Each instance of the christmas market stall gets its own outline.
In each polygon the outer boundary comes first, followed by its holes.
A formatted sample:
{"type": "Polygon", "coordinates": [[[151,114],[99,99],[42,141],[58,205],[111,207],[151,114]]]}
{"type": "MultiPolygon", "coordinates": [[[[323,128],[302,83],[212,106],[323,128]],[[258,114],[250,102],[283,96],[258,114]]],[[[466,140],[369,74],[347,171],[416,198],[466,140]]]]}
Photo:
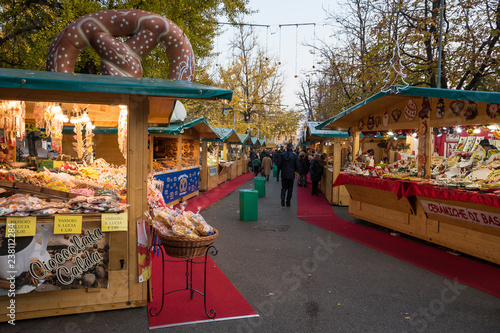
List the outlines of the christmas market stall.
{"type": "Polygon", "coordinates": [[[349,213],[353,216],[448,248],[499,264],[500,260],[500,153],[497,147],[500,139],[500,128],[498,124],[500,93],[476,91],[462,91],[430,88],[393,86],[390,90],[379,93],[317,126],[321,129],[349,130],[352,134],[353,151],[359,151],[359,134],[371,135],[378,132],[389,138],[405,134],[407,138],[406,145],[400,148],[394,162],[383,166],[366,162],[374,157],[368,155],[366,160],[362,160],[358,154],[348,168],[335,181],[334,186],[345,185],[350,195],[349,213]]]}
{"type": "Polygon", "coordinates": [[[150,166],[152,170],[154,182],[161,192],[166,204],[173,205],[199,194],[200,170],[200,138],[215,138],[218,136],[204,118],[196,118],[195,120],[170,123],[166,126],[157,126],[148,128],[150,135],[150,166]]]}
{"type": "MultiPolygon", "coordinates": [[[[138,241],[144,237],[144,213],[149,210],[147,179],[151,168],[148,153],[148,123],[165,123],[169,121],[175,99],[231,99],[232,92],[186,81],[78,74],[9,69],[0,69],[1,158],[0,175],[0,309],[2,321],[7,321],[13,313],[8,307],[15,303],[15,319],[21,319],[146,306],[147,300],[149,270],[143,254],[139,256],[138,241]],[[10,259],[14,252],[15,263],[10,259]]],[[[183,132],[193,153],[177,164],[180,169],[197,165],[197,134],[186,128],[183,132]]]]}
{"type": "Polygon", "coordinates": [[[321,123],[308,121],[305,125],[301,137],[302,143],[319,153],[326,154],[325,160],[327,163],[324,168],[323,175],[320,186],[325,196],[330,204],[346,206],[349,204],[349,196],[344,186],[332,187],[333,182],[336,180],[346,162],[348,154],[350,153],[348,149],[350,146],[348,138],[349,138],[347,131],[329,130],[319,130],[315,128],[321,123]]]}
{"type": "Polygon", "coordinates": [[[242,149],[242,157],[240,161],[240,167],[242,171],[240,172],[243,174],[251,171],[251,166],[248,165],[250,161],[249,160],[249,151],[252,142],[250,134],[238,134],[240,141],[242,149]]]}
{"type": "Polygon", "coordinates": [[[221,153],[221,159],[219,162],[220,165],[224,165],[227,171],[227,180],[231,180],[242,174],[240,161],[241,159],[241,142],[239,137],[237,133],[233,129],[221,128],[216,128],[215,130],[218,134],[223,145],[221,153]]]}

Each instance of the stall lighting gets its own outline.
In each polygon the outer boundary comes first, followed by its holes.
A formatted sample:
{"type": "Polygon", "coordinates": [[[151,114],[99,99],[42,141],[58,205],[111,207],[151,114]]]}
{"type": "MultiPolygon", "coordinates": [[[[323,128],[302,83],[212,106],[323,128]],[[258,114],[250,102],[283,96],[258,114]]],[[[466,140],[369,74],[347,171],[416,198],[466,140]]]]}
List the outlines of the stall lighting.
{"type": "Polygon", "coordinates": [[[394,134],[394,132],[390,131],[389,131],[386,133],[390,136],[393,136],[394,134]]]}
{"type": "Polygon", "coordinates": [[[393,138],[396,142],[397,141],[397,137],[396,136],[393,138]]]}
{"type": "Polygon", "coordinates": [[[413,134],[412,132],[412,136],[414,139],[417,135],[417,134],[415,131],[413,134]]]}
{"type": "Polygon", "coordinates": [[[482,131],[478,128],[475,128],[473,131],[473,133],[477,134],[481,132],[482,131]]]}
{"type": "Polygon", "coordinates": [[[499,124],[495,124],[493,125],[488,125],[487,128],[492,131],[500,129],[498,125],[499,124]]]}
{"type": "Polygon", "coordinates": [[[462,132],[462,128],[457,126],[456,129],[457,133],[461,133],[462,132]]]}

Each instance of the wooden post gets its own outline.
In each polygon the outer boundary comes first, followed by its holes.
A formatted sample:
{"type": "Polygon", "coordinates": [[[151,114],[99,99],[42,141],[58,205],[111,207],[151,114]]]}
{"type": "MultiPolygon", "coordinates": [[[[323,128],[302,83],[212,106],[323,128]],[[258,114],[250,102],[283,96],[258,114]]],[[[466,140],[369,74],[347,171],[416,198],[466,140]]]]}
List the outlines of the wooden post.
{"type": "MultiPolygon", "coordinates": [[[[335,137],[334,139],[333,154],[333,165],[332,184],[330,184],[330,186],[333,184],[340,173],[341,165],[341,138],[339,137],[335,137]]],[[[333,187],[332,199],[332,203],[334,204],[338,204],[339,202],[339,188],[338,186],[334,188],[333,187]]]]}
{"type": "Polygon", "coordinates": [[[354,132],[353,135],[354,138],[353,139],[352,145],[353,149],[351,158],[353,162],[354,162],[358,152],[360,148],[360,145],[359,132],[354,132]]]}
{"type": "Polygon", "coordinates": [[[206,141],[202,141],[202,156],[201,160],[200,181],[200,190],[203,191],[207,191],[208,189],[208,179],[209,175],[208,164],[208,146],[206,141]]]}
{"type": "Polygon", "coordinates": [[[227,156],[227,144],[225,141],[223,144],[223,153],[222,158],[224,161],[228,161],[227,156]]]}
{"type": "MultiPolygon", "coordinates": [[[[128,244],[124,244],[128,250],[128,258],[126,258],[124,268],[128,269],[129,301],[145,301],[147,297],[147,283],[139,283],[138,278],[137,229],[136,221],[145,219],[144,212],[149,210],[147,199],[147,175],[149,170],[147,142],[148,136],[148,123],[149,101],[147,97],[139,98],[137,95],[135,100],[129,103],[128,122],[128,141],[127,168],[128,172],[127,179],[127,197],[129,206],[128,211],[128,218],[129,222],[128,231],[128,244]]],[[[114,232],[111,237],[120,237],[120,234],[127,235],[125,232],[114,232]]],[[[120,258],[114,258],[119,263],[120,258]]]]}

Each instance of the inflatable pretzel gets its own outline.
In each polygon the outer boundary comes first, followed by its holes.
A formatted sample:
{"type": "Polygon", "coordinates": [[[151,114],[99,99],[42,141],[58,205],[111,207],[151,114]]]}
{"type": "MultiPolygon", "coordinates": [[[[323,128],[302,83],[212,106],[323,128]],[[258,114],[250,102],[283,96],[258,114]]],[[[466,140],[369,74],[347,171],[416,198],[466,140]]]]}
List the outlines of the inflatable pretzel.
{"type": "Polygon", "coordinates": [[[119,9],[117,10],[108,10],[92,13],[79,18],[71,23],[56,36],[49,49],[46,64],[47,71],[64,72],[72,73],[77,59],[81,51],[91,45],[101,58],[102,74],[119,76],[142,77],[142,70],[141,61],[158,43],[164,48],[168,56],[170,72],[168,78],[172,79],[192,81],[194,74],[194,56],[190,42],[182,30],[175,24],[169,20],[157,14],[140,10],[119,9]],[[115,37],[130,37],[124,42],[115,37]]]}

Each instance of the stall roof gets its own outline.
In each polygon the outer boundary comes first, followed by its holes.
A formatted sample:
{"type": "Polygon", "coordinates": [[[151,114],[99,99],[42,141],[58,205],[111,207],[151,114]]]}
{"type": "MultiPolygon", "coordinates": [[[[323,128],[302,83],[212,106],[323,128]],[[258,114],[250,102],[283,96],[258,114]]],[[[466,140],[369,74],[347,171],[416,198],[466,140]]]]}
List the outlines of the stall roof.
{"type": "Polygon", "coordinates": [[[221,141],[224,142],[236,144],[241,144],[241,141],[238,135],[234,130],[235,129],[227,128],[215,128],[214,130],[218,135],[221,141]]]}
{"type": "Polygon", "coordinates": [[[317,137],[321,138],[338,137],[349,137],[349,135],[346,131],[332,130],[322,130],[316,129],[316,125],[317,126],[322,123],[318,122],[313,122],[311,121],[307,123],[306,132],[306,140],[308,141],[312,138],[317,137]]]}
{"type": "Polygon", "coordinates": [[[183,123],[170,124],[166,126],[150,127],[148,129],[149,133],[156,134],[171,134],[176,135],[187,129],[194,128],[199,134],[201,138],[206,139],[216,139],[219,137],[215,131],[208,123],[203,116],[183,123]]]}
{"type": "Polygon", "coordinates": [[[238,134],[239,139],[240,137],[240,142],[245,145],[250,145],[252,144],[252,140],[250,135],[248,133],[246,134],[238,134]]]}
{"type": "Polygon", "coordinates": [[[329,119],[317,125],[315,128],[319,130],[324,129],[348,129],[351,124],[355,123],[357,119],[364,118],[377,113],[393,105],[406,100],[412,97],[430,97],[454,100],[459,100],[490,103],[500,103],[500,93],[479,91],[458,90],[418,87],[411,87],[393,86],[388,92],[380,92],[329,119]]]}
{"type": "Polygon", "coordinates": [[[105,75],[95,75],[51,72],[0,68],[0,88],[6,88],[71,91],[127,94],[183,98],[194,99],[224,99],[231,100],[232,96],[232,91],[181,80],[175,80],[144,78],[120,77],[105,75]]]}
{"type": "Polygon", "coordinates": [[[251,137],[252,142],[252,146],[261,146],[261,144],[259,140],[259,138],[255,137],[251,137]]]}

